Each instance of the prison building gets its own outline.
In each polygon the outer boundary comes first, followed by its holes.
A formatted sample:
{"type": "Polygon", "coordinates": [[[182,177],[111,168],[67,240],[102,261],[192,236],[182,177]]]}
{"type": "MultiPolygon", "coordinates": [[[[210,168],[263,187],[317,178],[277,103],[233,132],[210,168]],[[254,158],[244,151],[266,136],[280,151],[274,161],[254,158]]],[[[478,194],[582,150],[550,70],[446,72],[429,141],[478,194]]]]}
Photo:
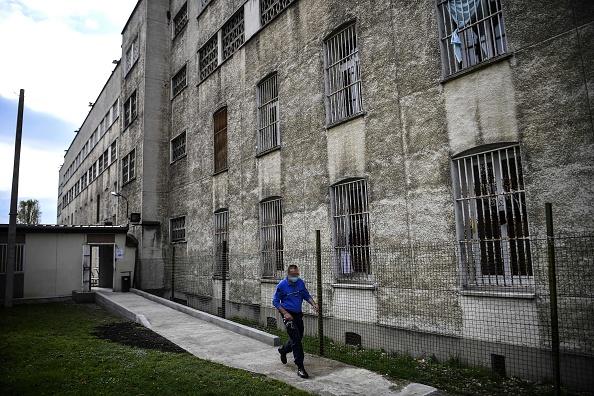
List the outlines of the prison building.
{"type": "MultiPolygon", "coordinates": [[[[588,233],[594,229],[594,126],[592,115],[594,91],[594,5],[586,1],[432,0],[409,2],[314,0],[139,0],[122,32],[122,57],[67,152],[60,172],[58,224],[126,224],[139,243],[138,286],[204,310],[219,314],[225,299],[227,314],[278,326],[270,299],[288,264],[298,263],[313,292],[315,288],[315,230],[320,230],[323,255],[323,294],[329,330],[336,341],[355,340],[366,347],[420,355],[426,353],[491,367],[504,365],[507,374],[539,380],[550,375],[550,342],[546,248],[539,242],[546,234],[545,203],[553,203],[557,233],[588,233]]],[[[591,253],[584,249],[580,260],[562,262],[579,289],[563,306],[565,354],[577,357],[584,370],[593,368],[594,326],[583,317],[591,308],[591,253]]],[[[313,311],[307,311],[308,332],[315,332],[313,311]]]]}

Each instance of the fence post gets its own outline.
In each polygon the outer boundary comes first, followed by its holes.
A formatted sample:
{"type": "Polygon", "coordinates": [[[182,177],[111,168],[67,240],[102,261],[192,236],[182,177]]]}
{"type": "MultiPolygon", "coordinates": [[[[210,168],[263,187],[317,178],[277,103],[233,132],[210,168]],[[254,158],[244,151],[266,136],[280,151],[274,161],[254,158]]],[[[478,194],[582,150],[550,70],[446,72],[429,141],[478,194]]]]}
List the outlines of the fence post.
{"type": "Polygon", "coordinates": [[[221,291],[222,289],[221,296],[221,315],[224,319],[226,316],[226,284],[227,270],[226,261],[227,241],[222,241],[222,258],[221,262],[222,286],[221,291]]]}
{"type": "Polygon", "coordinates": [[[174,298],[175,282],[175,244],[173,244],[172,247],[172,256],[171,263],[172,261],[171,280],[171,301],[174,301],[175,297],[174,298]]]}
{"type": "Polygon", "coordinates": [[[324,341],[323,318],[323,304],[322,281],[322,271],[321,248],[321,241],[320,230],[316,230],[316,261],[317,283],[317,303],[319,308],[318,317],[318,325],[319,355],[322,356],[324,355],[324,341]]]}
{"type": "Polygon", "coordinates": [[[552,203],[545,203],[546,216],[547,238],[548,270],[550,297],[551,323],[552,357],[552,362],[554,383],[556,391],[556,395],[561,395],[560,360],[560,345],[558,323],[557,285],[556,278],[554,238],[552,210],[552,203]]]}

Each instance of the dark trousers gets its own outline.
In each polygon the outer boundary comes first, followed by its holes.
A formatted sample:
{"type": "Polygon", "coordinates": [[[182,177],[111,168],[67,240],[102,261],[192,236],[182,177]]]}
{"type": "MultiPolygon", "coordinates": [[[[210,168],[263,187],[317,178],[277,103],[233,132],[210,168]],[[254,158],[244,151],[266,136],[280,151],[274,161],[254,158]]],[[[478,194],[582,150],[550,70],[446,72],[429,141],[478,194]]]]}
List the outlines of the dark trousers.
{"type": "Polygon", "coordinates": [[[294,319],[290,322],[283,318],[283,322],[290,338],[288,342],[283,345],[283,350],[287,353],[292,352],[294,357],[295,364],[299,367],[303,367],[304,353],[302,345],[302,340],[304,332],[303,313],[301,312],[296,313],[288,311],[294,319]]]}

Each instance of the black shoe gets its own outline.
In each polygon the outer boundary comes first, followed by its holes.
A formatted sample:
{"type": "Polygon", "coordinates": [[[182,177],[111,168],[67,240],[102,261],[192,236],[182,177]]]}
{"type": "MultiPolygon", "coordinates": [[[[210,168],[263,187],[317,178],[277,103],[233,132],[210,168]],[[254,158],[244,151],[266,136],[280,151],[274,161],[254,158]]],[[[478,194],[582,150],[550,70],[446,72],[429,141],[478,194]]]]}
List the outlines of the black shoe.
{"type": "Polygon", "coordinates": [[[282,347],[277,349],[280,355],[281,362],[284,364],[288,363],[287,362],[287,354],[283,349],[282,347]]]}
{"type": "Polygon", "coordinates": [[[308,373],[306,371],[303,367],[299,368],[297,373],[299,377],[304,378],[304,379],[309,377],[308,373]]]}

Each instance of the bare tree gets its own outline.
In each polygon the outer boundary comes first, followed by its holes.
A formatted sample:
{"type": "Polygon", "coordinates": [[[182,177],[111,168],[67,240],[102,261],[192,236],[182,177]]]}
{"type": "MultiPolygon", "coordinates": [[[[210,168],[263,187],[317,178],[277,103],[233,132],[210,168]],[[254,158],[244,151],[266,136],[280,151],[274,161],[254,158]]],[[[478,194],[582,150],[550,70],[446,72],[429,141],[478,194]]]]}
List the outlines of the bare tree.
{"type": "Polygon", "coordinates": [[[25,224],[32,225],[39,224],[42,212],[41,213],[40,208],[39,201],[35,199],[31,199],[27,200],[21,200],[19,203],[19,207],[17,215],[17,224],[25,224]]]}

